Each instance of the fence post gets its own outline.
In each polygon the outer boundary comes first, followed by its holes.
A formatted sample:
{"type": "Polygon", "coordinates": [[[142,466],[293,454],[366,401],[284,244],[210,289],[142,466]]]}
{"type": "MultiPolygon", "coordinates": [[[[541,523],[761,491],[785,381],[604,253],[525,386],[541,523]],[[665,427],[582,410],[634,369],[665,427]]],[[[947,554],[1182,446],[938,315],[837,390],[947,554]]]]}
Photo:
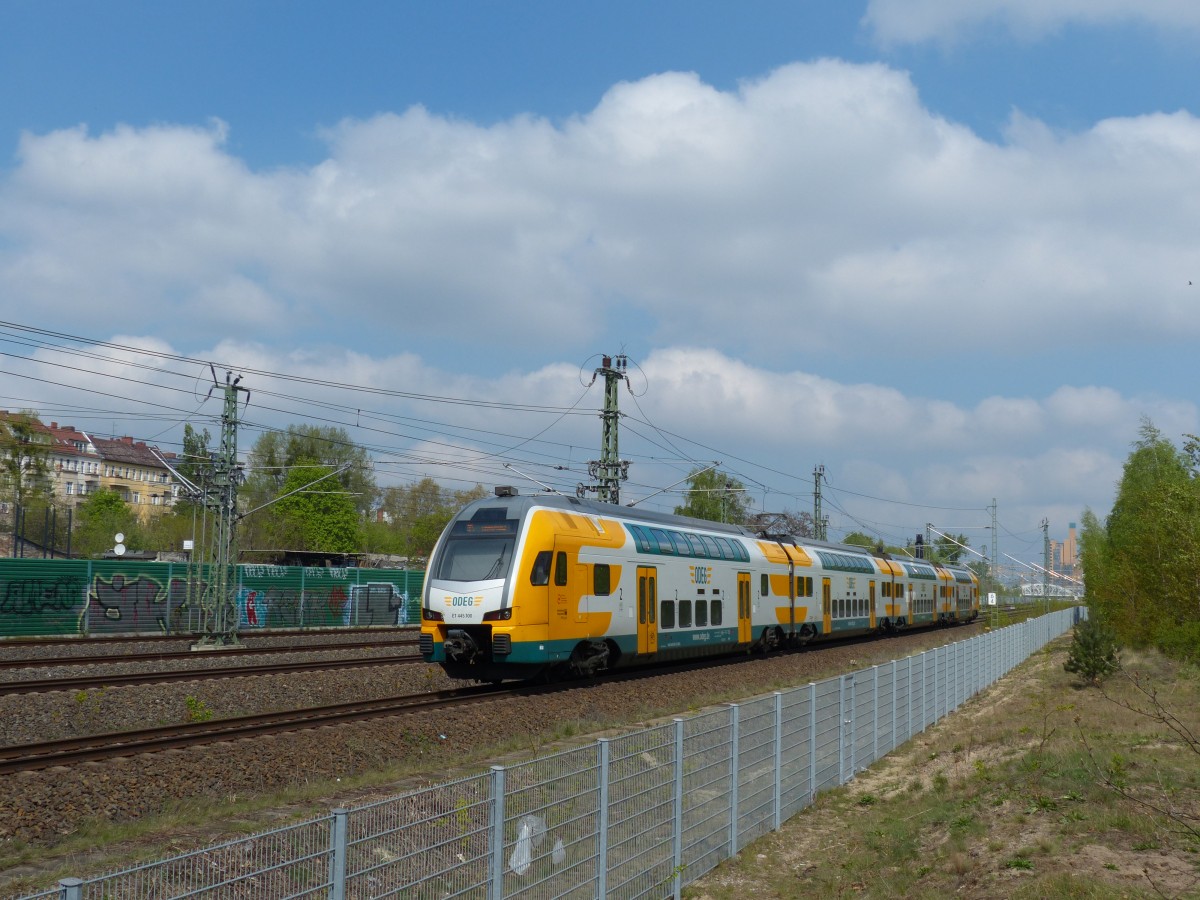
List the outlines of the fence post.
{"type": "Polygon", "coordinates": [[[846,771],[846,758],[847,754],[846,745],[846,677],[839,677],[839,722],[838,726],[839,738],[839,785],[844,784],[849,780],[846,771]]]}
{"type": "Polygon", "coordinates": [[[491,767],[492,801],[490,831],[491,829],[491,875],[488,894],[489,900],[501,900],[504,893],[504,858],[505,790],[505,767],[496,765],[491,767]]]}
{"type": "Polygon", "coordinates": [[[331,852],[329,876],[330,881],[329,900],[344,900],[346,892],[347,854],[347,828],[348,810],[344,808],[332,809],[332,816],[330,834],[331,852]]]}
{"type": "Polygon", "coordinates": [[[878,747],[878,731],[879,719],[878,710],[879,706],[878,701],[879,697],[878,676],[878,664],[872,667],[873,680],[872,723],[872,763],[879,758],[878,747]]]}
{"type": "Polygon", "coordinates": [[[599,738],[599,790],[598,803],[599,807],[597,865],[597,898],[605,898],[607,894],[607,869],[609,802],[610,784],[610,761],[611,755],[610,738],[599,738]]]}
{"type": "Polygon", "coordinates": [[[74,877],[70,877],[59,880],[60,896],[61,900],[82,900],[82,880],[74,877]]]}
{"type": "Polygon", "coordinates": [[[774,695],[774,745],[775,749],[774,770],[774,817],[773,830],[778,831],[782,824],[782,754],[783,732],[783,693],[776,691],[774,695]]]}
{"type": "Polygon", "coordinates": [[[739,807],[738,758],[740,751],[740,706],[736,704],[730,704],[730,720],[731,732],[730,755],[731,801],[729,851],[729,857],[737,856],[738,848],[738,811],[739,807]]]}
{"type": "Polygon", "coordinates": [[[897,722],[897,702],[898,682],[897,678],[898,666],[897,661],[893,659],[891,662],[891,682],[892,686],[891,703],[891,739],[888,753],[898,747],[897,722]]]}
{"type": "Polygon", "coordinates": [[[814,803],[817,790],[816,777],[817,743],[816,726],[817,719],[816,712],[816,683],[810,682],[808,686],[809,692],[809,707],[810,711],[809,734],[809,782],[810,790],[809,803],[814,803]]]}
{"type": "Polygon", "coordinates": [[[675,717],[675,763],[673,847],[673,897],[678,900],[681,895],[683,862],[682,855],[682,843],[684,823],[683,804],[684,782],[684,719],[675,717]]]}

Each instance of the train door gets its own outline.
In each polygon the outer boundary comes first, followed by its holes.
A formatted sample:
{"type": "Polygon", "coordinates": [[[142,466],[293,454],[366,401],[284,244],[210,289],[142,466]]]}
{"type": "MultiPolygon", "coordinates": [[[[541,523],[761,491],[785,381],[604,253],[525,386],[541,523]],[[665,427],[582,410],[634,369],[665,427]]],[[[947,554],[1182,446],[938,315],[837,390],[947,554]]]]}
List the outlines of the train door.
{"type": "Polygon", "coordinates": [[[822,602],[823,624],[823,634],[830,635],[832,628],[831,579],[827,577],[822,579],[822,602]]]}
{"type": "Polygon", "coordinates": [[[738,643],[749,643],[752,635],[751,614],[752,614],[751,583],[750,573],[740,571],[737,576],[738,610],[738,643]]]}
{"type": "Polygon", "coordinates": [[[637,567],[638,598],[638,654],[652,654],[657,652],[657,637],[656,614],[657,606],[656,569],[652,567],[637,567]]]}
{"type": "Polygon", "coordinates": [[[869,627],[873,630],[876,626],[876,582],[872,579],[869,583],[869,627]]]}

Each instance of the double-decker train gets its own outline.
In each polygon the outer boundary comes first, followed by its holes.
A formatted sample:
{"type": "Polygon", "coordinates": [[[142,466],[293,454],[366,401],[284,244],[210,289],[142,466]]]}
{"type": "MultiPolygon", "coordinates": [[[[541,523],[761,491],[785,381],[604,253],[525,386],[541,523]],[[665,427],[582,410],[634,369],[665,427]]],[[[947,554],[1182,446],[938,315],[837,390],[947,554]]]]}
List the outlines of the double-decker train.
{"type": "Polygon", "coordinates": [[[452,519],[431,554],[423,591],[420,648],[425,660],[439,663],[450,677],[486,681],[586,675],[659,661],[801,646],[833,637],[970,621],[979,615],[979,581],[971,569],[798,537],[756,534],[743,527],[640,510],[562,495],[521,496],[511,487],[497,487],[496,496],[471,503],[452,519]]]}

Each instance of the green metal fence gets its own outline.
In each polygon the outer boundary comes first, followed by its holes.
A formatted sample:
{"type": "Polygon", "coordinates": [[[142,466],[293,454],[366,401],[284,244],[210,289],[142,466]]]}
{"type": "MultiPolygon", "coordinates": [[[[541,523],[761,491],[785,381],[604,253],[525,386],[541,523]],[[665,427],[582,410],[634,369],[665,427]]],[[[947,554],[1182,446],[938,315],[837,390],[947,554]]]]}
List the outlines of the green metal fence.
{"type": "MultiPolygon", "coordinates": [[[[199,603],[207,577],[205,568],[181,563],[108,560],[0,559],[0,637],[126,634],[185,634],[198,632],[201,620],[199,603]]],[[[380,626],[418,623],[424,572],[410,570],[238,565],[236,579],[236,593],[242,633],[265,629],[323,628],[345,626],[380,626]]]]}

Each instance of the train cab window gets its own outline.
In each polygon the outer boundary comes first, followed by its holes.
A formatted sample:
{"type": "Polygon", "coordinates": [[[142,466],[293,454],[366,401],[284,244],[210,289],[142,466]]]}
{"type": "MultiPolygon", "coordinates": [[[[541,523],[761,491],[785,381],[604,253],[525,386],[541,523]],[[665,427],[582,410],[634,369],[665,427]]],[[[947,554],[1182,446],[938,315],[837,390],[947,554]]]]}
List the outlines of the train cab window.
{"type": "Polygon", "coordinates": [[[663,600],[661,606],[659,627],[664,629],[675,628],[675,605],[673,600],[663,600]]]}
{"type": "Polygon", "coordinates": [[[695,600],[695,624],[699,627],[705,627],[708,623],[708,602],[705,600],[695,600]]]}
{"type": "Polygon", "coordinates": [[[530,575],[530,584],[536,586],[543,586],[548,585],[549,581],[550,567],[552,555],[552,551],[540,551],[535,558],[530,575]]]}
{"type": "Polygon", "coordinates": [[[760,577],[760,596],[765,597],[769,595],[769,576],[764,572],[760,577]]]}
{"type": "Polygon", "coordinates": [[[722,601],[718,599],[713,599],[710,603],[709,609],[710,615],[710,624],[713,626],[720,626],[722,623],[722,601]]]}
{"type": "Polygon", "coordinates": [[[691,627],[692,623],[692,600],[680,600],[678,604],[679,606],[679,626],[682,628],[691,627]]]}
{"type": "Polygon", "coordinates": [[[567,576],[568,570],[566,553],[561,551],[556,554],[555,563],[554,582],[556,586],[565,586],[567,583],[567,576]]]}
{"type": "Polygon", "coordinates": [[[595,564],[593,568],[593,593],[597,596],[606,596],[610,594],[611,590],[611,577],[610,566],[607,564],[595,564]]]}

